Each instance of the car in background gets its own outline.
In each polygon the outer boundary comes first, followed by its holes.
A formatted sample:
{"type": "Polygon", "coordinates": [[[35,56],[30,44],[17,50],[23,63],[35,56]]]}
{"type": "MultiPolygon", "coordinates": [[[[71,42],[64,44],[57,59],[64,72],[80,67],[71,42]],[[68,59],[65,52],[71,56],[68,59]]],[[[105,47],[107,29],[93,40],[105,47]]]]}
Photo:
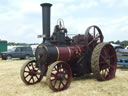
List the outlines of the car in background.
{"type": "Polygon", "coordinates": [[[22,46],[18,46],[16,47],[15,47],[10,50],[6,52],[1,52],[1,58],[4,60],[14,58],[27,59],[28,59],[28,58],[33,56],[33,52],[31,47],[22,46]]]}
{"type": "Polygon", "coordinates": [[[126,46],[125,49],[128,49],[128,46],[126,46]]]}
{"type": "Polygon", "coordinates": [[[128,49],[124,49],[121,45],[115,44],[111,44],[114,48],[116,52],[117,56],[117,58],[128,58],[128,49]]]}

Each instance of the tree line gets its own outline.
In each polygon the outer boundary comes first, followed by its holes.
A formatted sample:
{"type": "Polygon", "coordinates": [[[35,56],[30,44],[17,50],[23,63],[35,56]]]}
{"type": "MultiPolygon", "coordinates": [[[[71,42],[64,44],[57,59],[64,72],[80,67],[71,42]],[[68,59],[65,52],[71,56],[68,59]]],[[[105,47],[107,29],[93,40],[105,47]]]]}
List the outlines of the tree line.
{"type": "Polygon", "coordinates": [[[128,47],[128,40],[121,41],[117,40],[118,41],[113,42],[115,41],[111,41],[108,43],[118,44],[122,46],[124,49],[127,45],[128,47]]]}
{"type": "Polygon", "coordinates": [[[39,43],[22,43],[12,42],[8,42],[8,46],[18,46],[23,45],[21,46],[30,45],[37,45],[39,43]]]}

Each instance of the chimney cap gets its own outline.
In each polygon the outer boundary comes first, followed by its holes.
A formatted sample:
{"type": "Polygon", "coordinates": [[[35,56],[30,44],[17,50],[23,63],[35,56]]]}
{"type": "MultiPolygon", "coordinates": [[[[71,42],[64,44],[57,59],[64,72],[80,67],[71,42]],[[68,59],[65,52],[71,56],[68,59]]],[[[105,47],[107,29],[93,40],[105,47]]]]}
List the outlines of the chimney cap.
{"type": "Polygon", "coordinates": [[[49,7],[53,5],[49,3],[43,3],[39,5],[43,7],[45,6],[49,6],[49,7]]]}

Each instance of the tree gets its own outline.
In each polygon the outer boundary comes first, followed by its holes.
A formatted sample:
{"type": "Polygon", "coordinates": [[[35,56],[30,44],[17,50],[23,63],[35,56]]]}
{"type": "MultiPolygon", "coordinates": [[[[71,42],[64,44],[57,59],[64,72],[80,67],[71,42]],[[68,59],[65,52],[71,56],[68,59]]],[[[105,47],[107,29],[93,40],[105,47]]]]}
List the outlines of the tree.
{"type": "Polygon", "coordinates": [[[128,47],[128,41],[126,40],[125,40],[121,42],[121,46],[125,48],[127,45],[128,47]]]}
{"type": "Polygon", "coordinates": [[[122,43],[118,40],[114,43],[116,44],[120,44],[122,43]]]}

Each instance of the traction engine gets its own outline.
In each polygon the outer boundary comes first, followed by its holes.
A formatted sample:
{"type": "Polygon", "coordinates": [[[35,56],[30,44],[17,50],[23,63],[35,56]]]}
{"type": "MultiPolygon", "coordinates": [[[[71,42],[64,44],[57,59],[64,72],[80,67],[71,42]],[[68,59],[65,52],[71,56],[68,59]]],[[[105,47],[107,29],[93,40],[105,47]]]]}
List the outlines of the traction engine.
{"type": "Polygon", "coordinates": [[[68,32],[66,28],[64,27],[64,23],[62,19],[59,19],[56,26],[55,25],[53,33],[50,37],[50,9],[52,5],[53,4],[46,3],[42,3],[44,4],[41,4],[42,9],[43,35],[43,41],[36,49],[35,55],[36,59],[37,60],[32,60],[27,62],[22,66],[20,74],[22,80],[25,84],[29,85],[37,83],[41,81],[44,76],[46,76],[46,81],[49,87],[54,91],[61,91],[66,89],[70,86],[72,79],[72,77],[79,77],[84,75],[87,74],[93,73],[97,80],[103,80],[101,81],[109,80],[115,77],[116,68],[117,64],[116,54],[114,48],[108,43],[103,43],[103,38],[104,38],[101,31],[99,27],[95,25],[88,27],[84,34],[80,34],[76,35],[71,38],[68,36],[67,32],[68,32]]]}

